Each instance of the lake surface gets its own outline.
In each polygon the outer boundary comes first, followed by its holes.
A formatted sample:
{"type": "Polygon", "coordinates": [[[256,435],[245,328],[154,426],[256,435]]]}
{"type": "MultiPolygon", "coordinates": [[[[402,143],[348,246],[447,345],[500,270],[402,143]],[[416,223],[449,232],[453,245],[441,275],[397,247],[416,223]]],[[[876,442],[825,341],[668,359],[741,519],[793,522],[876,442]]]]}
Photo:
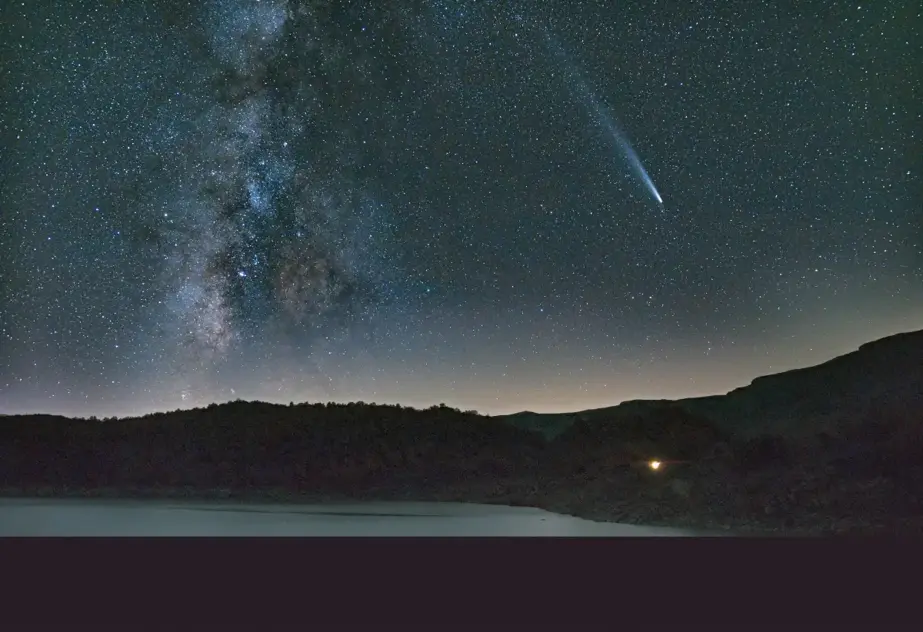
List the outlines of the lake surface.
{"type": "Polygon", "coordinates": [[[697,534],[681,530],[589,521],[533,508],[478,504],[385,502],[337,503],[310,505],[272,504],[218,501],[37,499],[0,499],[0,536],[390,536],[398,536],[607,537],[692,536],[697,534]]]}

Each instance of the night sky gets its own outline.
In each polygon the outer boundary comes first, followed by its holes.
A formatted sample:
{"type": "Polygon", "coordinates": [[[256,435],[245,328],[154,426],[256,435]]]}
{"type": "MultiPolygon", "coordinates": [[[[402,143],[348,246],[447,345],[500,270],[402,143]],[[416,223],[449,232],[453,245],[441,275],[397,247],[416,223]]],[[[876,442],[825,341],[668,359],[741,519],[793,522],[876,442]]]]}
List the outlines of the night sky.
{"type": "Polygon", "coordinates": [[[748,383],[756,375],[817,363],[884,335],[923,327],[923,12],[918,1],[810,2],[589,2],[230,0],[198,1],[26,0],[1,3],[0,43],[0,412],[124,415],[238,399],[445,404],[488,413],[579,410],[634,399],[717,393],[748,383]]]}

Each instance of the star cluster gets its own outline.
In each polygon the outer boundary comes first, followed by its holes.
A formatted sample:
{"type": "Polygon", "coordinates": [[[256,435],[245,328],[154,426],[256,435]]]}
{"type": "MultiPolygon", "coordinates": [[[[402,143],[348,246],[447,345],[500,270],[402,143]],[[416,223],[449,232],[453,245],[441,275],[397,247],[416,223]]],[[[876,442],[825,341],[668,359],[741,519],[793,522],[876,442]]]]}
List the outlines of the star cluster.
{"type": "Polygon", "coordinates": [[[146,0],[122,3],[31,1],[4,3],[0,31],[4,81],[0,85],[0,412],[32,411],[106,415],[168,409],[230,399],[374,401],[424,405],[440,402],[490,412],[582,409],[639,397],[675,397],[726,391],[764,373],[818,362],[882,335],[923,326],[923,173],[919,5],[912,2],[801,3],[791,8],[768,2],[678,3],[412,1],[332,3],[315,0],[146,0]]]}

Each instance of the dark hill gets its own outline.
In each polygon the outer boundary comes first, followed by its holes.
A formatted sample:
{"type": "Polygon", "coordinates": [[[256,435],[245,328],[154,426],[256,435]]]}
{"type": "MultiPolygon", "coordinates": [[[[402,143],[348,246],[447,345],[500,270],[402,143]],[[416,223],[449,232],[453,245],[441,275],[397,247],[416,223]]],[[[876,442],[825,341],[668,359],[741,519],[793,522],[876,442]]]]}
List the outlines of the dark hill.
{"type": "Polygon", "coordinates": [[[664,405],[659,407],[624,415],[615,423],[605,418],[595,419],[591,417],[578,418],[569,428],[557,436],[551,443],[554,453],[569,455],[578,453],[584,455],[586,461],[605,461],[615,464],[626,464],[654,459],[669,460],[691,460],[705,458],[713,452],[717,444],[727,442],[730,437],[707,419],[690,413],[678,406],[664,405]]]}
{"type": "Polygon", "coordinates": [[[537,431],[551,437],[557,436],[579,419],[605,420],[616,423],[669,405],[682,408],[691,414],[709,419],[735,435],[752,436],[765,434],[808,435],[884,416],[903,416],[923,408],[923,330],[895,335],[862,345],[858,350],[818,365],[756,378],[748,385],[723,395],[667,401],[661,400],[640,400],[625,402],[617,406],[574,413],[550,414],[523,413],[501,417],[516,427],[537,431]]]}
{"type": "Polygon", "coordinates": [[[465,479],[508,475],[511,470],[534,467],[544,443],[540,436],[485,417],[438,405],[427,410],[363,404],[286,406],[240,401],[226,404],[118,420],[66,420],[44,416],[0,417],[0,486],[95,487],[171,487],[277,489],[351,488],[395,483],[398,478],[451,482],[465,479]]]}

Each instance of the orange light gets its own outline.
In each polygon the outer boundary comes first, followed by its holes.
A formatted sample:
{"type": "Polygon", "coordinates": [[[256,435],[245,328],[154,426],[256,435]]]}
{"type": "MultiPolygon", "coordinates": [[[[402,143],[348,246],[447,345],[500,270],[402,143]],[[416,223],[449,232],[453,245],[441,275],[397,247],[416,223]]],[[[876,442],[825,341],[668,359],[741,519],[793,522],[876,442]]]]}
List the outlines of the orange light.
{"type": "Polygon", "coordinates": [[[659,470],[662,464],[659,460],[653,460],[649,462],[649,465],[652,470],[659,470]]]}

